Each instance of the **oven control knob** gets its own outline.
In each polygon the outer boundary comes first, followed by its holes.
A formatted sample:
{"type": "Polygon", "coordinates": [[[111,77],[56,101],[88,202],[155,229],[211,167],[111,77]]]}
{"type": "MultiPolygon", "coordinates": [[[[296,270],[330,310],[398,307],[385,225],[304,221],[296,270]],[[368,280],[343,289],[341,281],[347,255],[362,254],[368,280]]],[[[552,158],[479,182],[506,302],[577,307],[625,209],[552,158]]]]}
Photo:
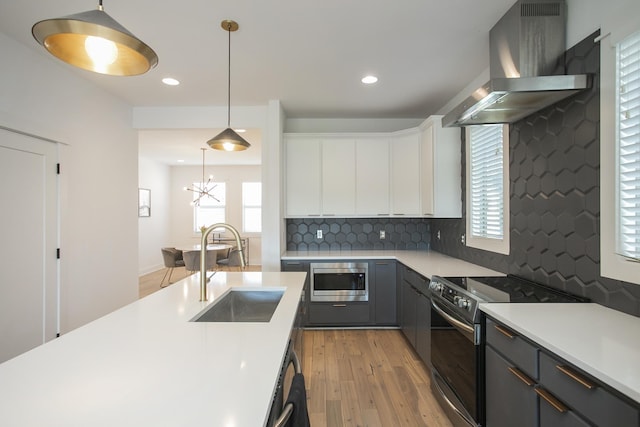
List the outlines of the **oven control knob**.
{"type": "Polygon", "coordinates": [[[466,299],[458,296],[457,295],[454,299],[454,301],[458,307],[462,308],[464,309],[469,308],[470,304],[469,300],[466,299]]]}
{"type": "Polygon", "coordinates": [[[434,291],[435,292],[439,292],[443,289],[443,285],[440,283],[432,281],[429,285],[430,290],[434,291]]]}

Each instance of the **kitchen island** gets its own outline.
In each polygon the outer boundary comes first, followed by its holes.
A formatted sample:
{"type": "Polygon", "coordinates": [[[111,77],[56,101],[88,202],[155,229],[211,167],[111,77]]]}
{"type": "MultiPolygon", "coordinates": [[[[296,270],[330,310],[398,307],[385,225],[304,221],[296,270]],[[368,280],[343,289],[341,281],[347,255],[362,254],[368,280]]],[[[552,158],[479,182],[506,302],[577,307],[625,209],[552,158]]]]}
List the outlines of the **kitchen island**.
{"type": "Polygon", "coordinates": [[[217,272],[208,284],[209,302],[200,302],[198,273],[19,356],[0,365],[0,423],[3,427],[88,426],[215,426],[252,427],[265,425],[294,323],[305,279],[305,273],[217,272]],[[232,287],[281,289],[285,291],[270,321],[262,323],[203,323],[190,321],[208,306],[214,303],[232,287]]]}

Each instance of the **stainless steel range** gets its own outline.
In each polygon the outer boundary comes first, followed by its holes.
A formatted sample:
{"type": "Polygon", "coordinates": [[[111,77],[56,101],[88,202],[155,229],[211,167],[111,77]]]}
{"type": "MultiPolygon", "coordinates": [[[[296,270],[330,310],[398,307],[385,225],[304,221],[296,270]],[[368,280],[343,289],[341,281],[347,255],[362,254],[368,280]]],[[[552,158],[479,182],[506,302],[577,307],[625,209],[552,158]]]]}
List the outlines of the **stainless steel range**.
{"type": "Polygon", "coordinates": [[[550,302],[584,302],[588,300],[514,276],[509,275],[500,277],[445,277],[433,276],[429,286],[432,308],[431,335],[432,386],[442,406],[455,426],[484,426],[484,407],[483,398],[484,380],[483,376],[484,354],[481,344],[483,335],[479,303],[484,302],[527,303],[550,302]]]}

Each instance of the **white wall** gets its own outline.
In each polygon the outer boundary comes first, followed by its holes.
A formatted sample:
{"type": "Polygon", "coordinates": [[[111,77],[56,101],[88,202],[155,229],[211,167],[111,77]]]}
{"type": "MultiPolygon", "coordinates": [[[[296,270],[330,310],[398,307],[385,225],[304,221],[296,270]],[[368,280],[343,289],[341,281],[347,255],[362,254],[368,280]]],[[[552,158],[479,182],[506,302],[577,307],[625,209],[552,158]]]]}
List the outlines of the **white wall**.
{"type": "Polygon", "coordinates": [[[138,217],[138,234],[139,238],[138,259],[138,274],[143,275],[158,270],[164,266],[160,248],[166,246],[170,246],[170,217],[171,197],[170,193],[171,173],[169,166],[149,159],[139,158],[138,162],[139,168],[139,187],[151,190],[151,217],[138,217]]]}
{"type": "Polygon", "coordinates": [[[76,71],[52,57],[43,56],[31,48],[20,44],[0,33],[0,51],[3,55],[0,70],[0,125],[67,143],[60,150],[61,174],[60,237],[62,257],[60,267],[61,295],[61,332],[66,332],[136,300],[138,296],[137,269],[137,189],[138,185],[137,144],[137,132],[132,129],[132,110],[130,106],[100,90],[81,77],[85,72],[76,71]]]}
{"type": "MultiPolygon", "coordinates": [[[[189,204],[193,199],[193,193],[183,190],[183,188],[201,180],[202,172],[201,166],[171,166],[170,193],[171,204],[170,209],[170,245],[178,247],[189,247],[200,242],[201,234],[193,232],[194,208],[189,204]]],[[[241,236],[249,238],[249,261],[251,265],[261,265],[261,233],[245,233],[242,228],[242,182],[261,182],[261,166],[208,166],[205,170],[206,176],[213,175],[216,182],[226,182],[226,222],[232,225],[240,232],[241,236]]],[[[222,234],[222,238],[233,238],[229,232],[222,234]]],[[[159,251],[158,246],[154,249],[159,251]]]]}

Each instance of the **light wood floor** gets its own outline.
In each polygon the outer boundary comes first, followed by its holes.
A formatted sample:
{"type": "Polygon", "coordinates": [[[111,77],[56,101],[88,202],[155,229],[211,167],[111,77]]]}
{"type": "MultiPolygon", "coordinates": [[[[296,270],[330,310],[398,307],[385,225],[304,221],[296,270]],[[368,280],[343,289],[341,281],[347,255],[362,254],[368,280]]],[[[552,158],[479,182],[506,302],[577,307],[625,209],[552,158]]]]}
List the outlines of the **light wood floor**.
{"type": "Polygon", "coordinates": [[[304,355],[303,369],[308,395],[308,407],[311,425],[316,426],[409,426],[452,427],[431,392],[429,371],[407,342],[399,330],[348,330],[305,330],[303,335],[304,355]]]}
{"type": "MultiPolygon", "coordinates": [[[[313,427],[332,427],[353,426],[406,427],[418,426],[437,427],[453,427],[431,393],[429,371],[405,339],[400,330],[321,329],[317,330],[305,330],[303,334],[303,369],[306,385],[310,422],[313,427]]],[[[165,269],[140,277],[139,286],[140,298],[159,290],[159,285],[165,269]]],[[[186,276],[185,268],[176,268],[172,276],[172,283],[186,276]]],[[[259,271],[261,266],[250,266],[248,270],[259,271]]]]}

